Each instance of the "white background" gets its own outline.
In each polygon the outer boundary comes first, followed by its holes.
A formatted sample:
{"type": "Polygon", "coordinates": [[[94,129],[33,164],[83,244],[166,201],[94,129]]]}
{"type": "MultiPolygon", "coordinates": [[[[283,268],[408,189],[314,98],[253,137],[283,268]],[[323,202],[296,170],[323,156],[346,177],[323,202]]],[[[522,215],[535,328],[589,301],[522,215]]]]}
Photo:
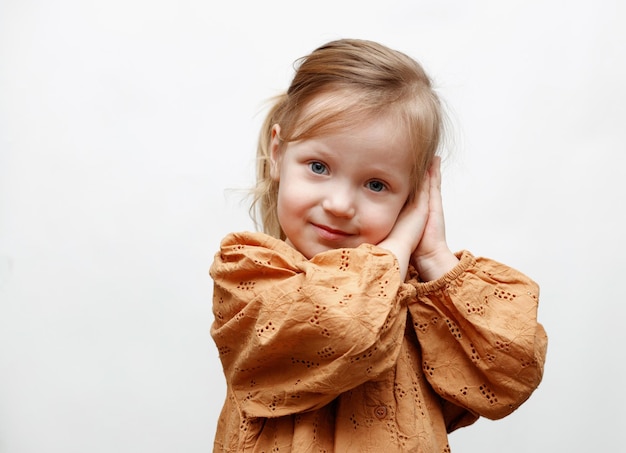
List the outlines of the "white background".
{"type": "Polygon", "coordinates": [[[590,452],[623,450],[626,394],[624,303],[626,100],[626,8],[621,0],[465,1],[293,1],[107,0],[0,0],[0,453],[171,452],[208,452],[224,395],[224,383],[217,352],[210,337],[212,283],[206,273],[222,236],[232,230],[252,229],[243,190],[252,185],[255,144],[264,100],[287,88],[294,60],[329,40],[342,37],[371,38],[409,54],[423,63],[451,110],[454,142],[444,169],[444,195],[450,246],[503,261],[526,272],[542,285],[540,319],[551,337],[544,381],[524,407],[498,423],[485,420],[450,435],[453,452],[590,452]]]}

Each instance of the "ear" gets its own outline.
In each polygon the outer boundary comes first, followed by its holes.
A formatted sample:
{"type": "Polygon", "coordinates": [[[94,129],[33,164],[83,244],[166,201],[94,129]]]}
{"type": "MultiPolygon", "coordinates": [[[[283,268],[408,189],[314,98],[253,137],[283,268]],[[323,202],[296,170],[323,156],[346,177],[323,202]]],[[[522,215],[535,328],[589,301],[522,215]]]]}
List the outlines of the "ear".
{"type": "Polygon", "coordinates": [[[280,171],[281,156],[280,149],[280,126],[276,123],[272,128],[271,132],[270,151],[270,176],[273,181],[279,181],[280,171]]]}

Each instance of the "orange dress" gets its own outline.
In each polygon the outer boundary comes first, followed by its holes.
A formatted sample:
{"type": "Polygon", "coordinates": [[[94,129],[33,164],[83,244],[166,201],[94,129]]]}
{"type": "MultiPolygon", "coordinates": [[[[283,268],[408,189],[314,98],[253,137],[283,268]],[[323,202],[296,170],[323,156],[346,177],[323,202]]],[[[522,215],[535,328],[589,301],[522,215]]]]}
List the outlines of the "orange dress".
{"type": "Polygon", "coordinates": [[[406,282],[401,281],[398,264],[393,254],[379,247],[365,244],[353,249],[338,249],[321,253],[309,260],[284,242],[261,233],[229,234],[223,241],[209,272],[214,281],[212,336],[217,346],[227,382],[227,397],[218,422],[214,452],[450,452],[446,433],[474,422],[480,416],[496,419],[511,413],[529,397],[542,378],[547,342],[545,331],[537,321],[538,286],[526,276],[502,264],[463,252],[458,254],[461,263],[439,280],[421,283],[412,268],[406,282]]]}

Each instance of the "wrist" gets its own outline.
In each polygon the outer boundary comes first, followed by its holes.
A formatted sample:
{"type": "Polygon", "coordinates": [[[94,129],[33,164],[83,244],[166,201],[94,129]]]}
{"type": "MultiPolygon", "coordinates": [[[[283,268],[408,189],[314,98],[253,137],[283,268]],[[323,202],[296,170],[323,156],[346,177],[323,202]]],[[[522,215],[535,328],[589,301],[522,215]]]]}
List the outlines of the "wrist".
{"type": "Polygon", "coordinates": [[[397,241],[391,238],[387,238],[379,243],[378,246],[392,253],[395,257],[398,262],[401,274],[401,278],[404,282],[408,269],[408,265],[410,261],[411,251],[407,249],[406,245],[400,241],[397,241]]]}
{"type": "Polygon", "coordinates": [[[415,258],[415,266],[422,281],[426,282],[436,280],[440,278],[453,269],[459,264],[459,260],[449,249],[445,248],[445,249],[434,252],[427,255],[422,255],[415,258]]]}

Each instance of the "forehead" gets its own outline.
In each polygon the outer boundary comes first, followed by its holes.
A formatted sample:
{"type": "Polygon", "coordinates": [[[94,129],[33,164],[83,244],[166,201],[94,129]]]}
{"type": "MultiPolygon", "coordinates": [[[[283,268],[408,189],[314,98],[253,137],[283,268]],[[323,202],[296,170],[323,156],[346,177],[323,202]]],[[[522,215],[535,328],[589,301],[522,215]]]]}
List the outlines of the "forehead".
{"type": "Polygon", "coordinates": [[[284,137],[288,140],[299,140],[312,138],[318,136],[347,131],[365,122],[391,116],[396,116],[396,129],[400,129],[400,125],[404,124],[399,106],[389,102],[382,102],[379,96],[353,89],[342,88],[318,94],[303,105],[297,115],[289,133],[289,137],[284,137]]]}

